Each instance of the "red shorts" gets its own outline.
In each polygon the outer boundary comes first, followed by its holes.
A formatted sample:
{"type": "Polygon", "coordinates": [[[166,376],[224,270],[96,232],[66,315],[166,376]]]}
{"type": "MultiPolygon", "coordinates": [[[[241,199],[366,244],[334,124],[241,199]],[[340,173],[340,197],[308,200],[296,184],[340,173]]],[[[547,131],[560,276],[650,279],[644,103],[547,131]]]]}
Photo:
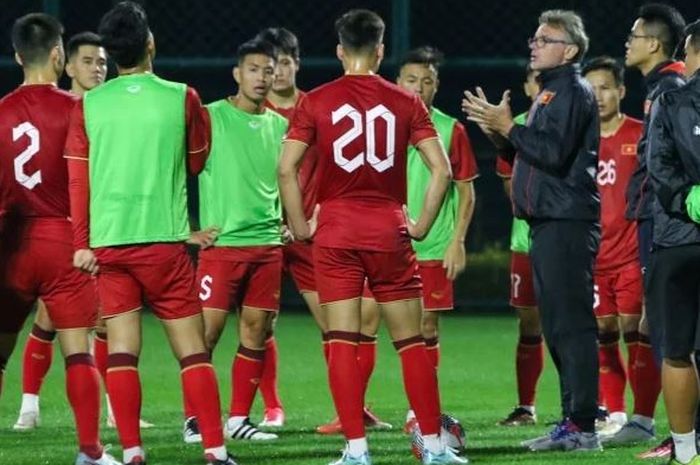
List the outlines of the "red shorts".
{"type": "Polygon", "coordinates": [[[97,248],[95,252],[100,269],[97,276],[98,292],[102,307],[102,318],[108,318],[140,309],[145,301],[158,318],[170,320],[188,317],[201,313],[201,307],[196,295],[194,266],[183,243],[154,243],[156,244],[97,248]]]}
{"type": "Polygon", "coordinates": [[[419,271],[423,286],[423,303],[425,311],[437,311],[452,310],[454,306],[454,301],[453,282],[446,277],[446,270],[442,265],[442,261],[426,261],[424,262],[419,262],[419,271]]]}
{"type": "MultiPolygon", "coordinates": [[[[73,267],[73,236],[71,225],[67,220],[56,219],[34,220],[25,227],[12,246],[0,255],[0,300],[3,310],[0,320],[0,332],[15,333],[19,331],[37,299],[41,298],[46,305],[49,316],[57,330],[62,330],[95,327],[98,305],[94,282],[90,276],[73,267]]],[[[16,231],[5,231],[11,233],[16,231]]]]}
{"type": "Polygon", "coordinates": [[[409,244],[404,250],[393,252],[382,252],[325,247],[314,245],[314,264],[319,300],[323,304],[362,297],[365,278],[371,292],[378,303],[388,303],[401,300],[416,299],[421,297],[421,282],[414,252],[409,244]]]}
{"type": "Polygon", "coordinates": [[[637,316],[641,314],[643,293],[641,268],[639,263],[635,262],[613,270],[594,274],[594,311],[597,318],[621,315],[637,316]]]}
{"type": "Polygon", "coordinates": [[[278,311],[281,286],[282,262],[282,247],[273,246],[271,247],[220,247],[204,251],[200,255],[197,272],[197,280],[200,289],[199,297],[204,308],[209,309],[226,311],[243,306],[268,311],[278,311]]]}
{"type": "Polygon", "coordinates": [[[311,244],[296,241],[283,247],[283,265],[285,272],[289,273],[294,281],[297,288],[300,293],[311,292],[316,292],[316,284],[314,275],[313,260],[312,252],[313,248],[311,244]]]}
{"type": "Polygon", "coordinates": [[[510,305],[516,308],[521,308],[536,307],[537,305],[534,289],[532,269],[529,255],[512,251],[511,258],[511,282],[510,305]]]}

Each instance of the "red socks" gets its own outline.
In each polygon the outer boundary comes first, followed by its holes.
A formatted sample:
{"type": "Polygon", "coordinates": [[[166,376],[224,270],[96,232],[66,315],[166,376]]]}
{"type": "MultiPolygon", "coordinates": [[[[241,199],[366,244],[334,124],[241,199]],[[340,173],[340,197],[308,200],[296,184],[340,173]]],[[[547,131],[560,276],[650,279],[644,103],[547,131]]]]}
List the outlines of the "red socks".
{"type": "Polygon", "coordinates": [[[357,352],[358,356],[358,362],[363,388],[363,401],[376,363],[377,343],[377,336],[369,336],[361,333],[357,352]]]}
{"type": "Polygon", "coordinates": [[[141,410],[141,388],[138,370],[138,357],[128,353],[114,353],[108,355],[107,384],[107,389],[114,415],[121,443],[124,449],[141,446],[139,422],[141,410]]]}
{"type": "Polygon", "coordinates": [[[330,352],[328,340],[328,334],[327,332],[322,334],[322,346],[324,357],[326,364],[327,365],[328,365],[330,352]]]}
{"type": "Polygon", "coordinates": [[[329,331],[327,334],[329,351],[328,368],[330,387],[338,416],[343,427],[343,432],[347,440],[358,439],[365,437],[365,431],[363,417],[363,392],[364,386],[360,371],[360,365],[358,359],[358,347],[361,333],[338,331],[329,331]]]}
{"type": "Polygon", "coordinates": [[[238,350],[232,365],[232,393],[230,409],[230,416],[241,416],[245,417],[249,416],[250,410],[263,374],[263,362],[265,355],[265,349],[259,350],[249,349],[239,344],[238,350]]]}
{"type": "Polygon", "coordinates": [[[438,337],[432,338],[425,338],[426,350],[429,359],[431,363],[435,368],[437,370],[439,366],[440,358],[440,349],[438,337]]]}
{"type": "Polygon", "coordinates": [[[639,333],[635,331],[624,333],[623,338],[628,351],[627,371],[628,381],[635,398],[637,394],[637,386],[635,378],[636,371],[634,368],[636,361],[639,344],[639,333]]]}
{"type": "Polygon", "coordinates": [[[23,382],[23,393],[38,395],[45,376],[50,368],[52,362],[53,348],[53,343],[56,333],[52,331],[46,331],[34,324],[26,343],[23,358],[23,368],[22,372],[23,382]]]}
{"type": "Polygon", "coordinates": [[[430,361],[426,352],[425,342],[422,336],[419,335],[399,341],[394,341],[394,346],[400,355],[403,374],[404,387],[411,407],[414,411],[423,435],[438,434],[440,429],[440,404],[436,371],[430,361]]]}
{"type": "Polygon", "coordinates": [[[624,395],[626,383],[626,375],[621,353],[618,342],[620,333],[617,331],[614,332],[604,333],[599,334],[599,364],[600,388],[603,398],[598,400],[606,406],[609,412],[626,412],[624,395]]]}
{"type": "Polygon", "coordinates": [[[94,459],[101,457],[103,450],[99,440],[100,394],[99,376],[94,364],[93,357],[87,353],[77,353],[65,358],[67,396],[73,411],[75,419],[80,451],[94,459]]]}
{"type": "Polygon", "coordinates": [[[519,401],[519,405],[524,406],[535,406],[536,387],[543,370],[544,364],[544,347],[542,335],[538,336],[520,336],[516,351],[516,373],[519,401]]]}
{"type": "Polygon", "coordinates": [[[93,353],[95,366],[97,369],[104,383],[106,384],[107,365],[108,353],[107,333],[96,332],[93,341],[93,353]]]}
{"type": "Polygon", "coordinates": [[[180,360],[181,372],[181,379],[185,404],[190,405],[193,412],[191,416],[196,416],[202,437],[202,442],[205,449],[217,448],[224,445],[219,392],[216,376],[208,354],[201,353],[188,356],[180,360]]]}
{"type": "Polygon", "coordinates": [[[265,409],[283,408],[281,401],[279,397],[277,382],[278,360],[278,351],[276,341],[274,335],[270,334],[265,342],[265,352],[263,364],[263,370],[260,385],[260,390],[264,401],[265,409]]]}
{"type": "Polygon", "coordinates": [[[640,334],[635,363],[634,368],[634,376],[636,388],[634,407],[634,413],[648,417],[653,418],[658,397],[661,390],[661,385],[660,372],[653,357],[653,353],[648,336],[640,334]]]}

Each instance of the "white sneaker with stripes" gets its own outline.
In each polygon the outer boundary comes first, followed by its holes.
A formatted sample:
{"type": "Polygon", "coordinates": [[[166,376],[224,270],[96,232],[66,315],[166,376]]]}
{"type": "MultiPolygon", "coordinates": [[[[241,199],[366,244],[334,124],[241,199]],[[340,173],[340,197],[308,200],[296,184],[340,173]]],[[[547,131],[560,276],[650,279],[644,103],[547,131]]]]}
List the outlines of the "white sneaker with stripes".
{"type": "Polygon", "coordinates": [[[250,422],[249,418],[246,418],[242,420],[231,418],[228,419],[225,426],[226,436],[231,439],[238,440],[242,440],[265,441],[278,439],[278,435],[271,433],[267,433],[260,430],[250,422]]]}

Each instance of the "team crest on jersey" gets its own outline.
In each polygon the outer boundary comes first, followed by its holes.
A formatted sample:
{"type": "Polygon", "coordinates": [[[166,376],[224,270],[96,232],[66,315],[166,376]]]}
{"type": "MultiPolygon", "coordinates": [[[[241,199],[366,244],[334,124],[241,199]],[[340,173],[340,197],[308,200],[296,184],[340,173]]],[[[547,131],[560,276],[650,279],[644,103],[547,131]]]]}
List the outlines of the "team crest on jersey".
{"type": "Polygon", "coordinates": [[[557,92],[547,91],[543,91],[540,96],[539,100],[539,104],[544,105],[548,105],[555,96],[557,92]]]}
{"type": "Polygon", "coordinates": [[[260,128],[261,126],[261,124],[257,121],[250,121],[248,124],[250,128],[256,130],[260,128]]]}
{"type": "Polygon", "coordinates": [[[621,153],[622,155],[635,156],[637,153],[637,145],[635,144],[622,144],[621,147],[621,153]]]}
{"type": "Polygon", "coordinates": [[[141,86],[137,84],[129,86],[125,89],[130,93],[135,94],[140,92],[141,90],[141,86]]]}
{"type": "Polygon", "coordinates": [[[651,100],[647,99],[644,103],[644,114],[647,115],[650,113],[652,102],[651,100]]]}

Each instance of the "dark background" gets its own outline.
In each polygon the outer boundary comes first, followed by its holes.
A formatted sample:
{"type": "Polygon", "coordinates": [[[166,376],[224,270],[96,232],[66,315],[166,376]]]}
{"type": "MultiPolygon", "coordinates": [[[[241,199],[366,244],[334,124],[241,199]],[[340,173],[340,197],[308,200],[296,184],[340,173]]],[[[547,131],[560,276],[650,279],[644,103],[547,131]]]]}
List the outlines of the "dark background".
{"type": "MultiPolygon", "coordinates": [[[[440,88],[435,105],[458,117],[462,91],[480,84],[494,100],[507,88],[513,89],[513,112],[525,111],[529,105],[520,88],[528,52],[526,41],[535,31],[539,12],[552,8],[573,9],[582,15],[591,42],[587,58],[603,54],[623,59],[625,40],[640,5],[645,2],[629,0],[608,1],[538,0],[523,1],[393,0],[362,1],[228,0],[191,1],[185,0],[143,0],[157,44],[156,72],[164,78],[186,82],[198,90],[205,103],[235,92],[231,71],[237,46],[266,26],[284,26],[298,35],[302,49],[302,66],[297,81],[302,89],[310,89],[339,75],[342,71],[335,57],[336,38],[333,29],[334,18],[348,9],[362,7],[373,9],[385,19],[387,30],[385,40],[387,57],[379,73],[390,79],[396,76],[396,64],[403,53],[411,47],[428,44],[438,46],[448,58],[440,73],[440,88]]],[[[470,267],[456,284],[458,305],[505,304],[508,288],[507,251],[510,223],[510,210],[499,179],[494,172],[494,152],[477,129],[469,123],[467,128],[477,156],[481,175],[476,182],[477,208],[469,233],[470,267]]],[[[66,38],[77,32],[96,29],[100,18],[115,2],[111,0],[0,0],[0,90],[4,95],[22,81],[21,70],[14,64],[9,34],[12,23],[17,17],[32,11],[46,11],[60,18],[66,28],[66,38]]],[[[634,116],[640,117],[643,97],[642,79],[638,71],[628,70],[626,80],[628,91],[622,110],[634,116]]],[[[691,22],[700,17],[700,0],[669,1],[691,22]]]]}

